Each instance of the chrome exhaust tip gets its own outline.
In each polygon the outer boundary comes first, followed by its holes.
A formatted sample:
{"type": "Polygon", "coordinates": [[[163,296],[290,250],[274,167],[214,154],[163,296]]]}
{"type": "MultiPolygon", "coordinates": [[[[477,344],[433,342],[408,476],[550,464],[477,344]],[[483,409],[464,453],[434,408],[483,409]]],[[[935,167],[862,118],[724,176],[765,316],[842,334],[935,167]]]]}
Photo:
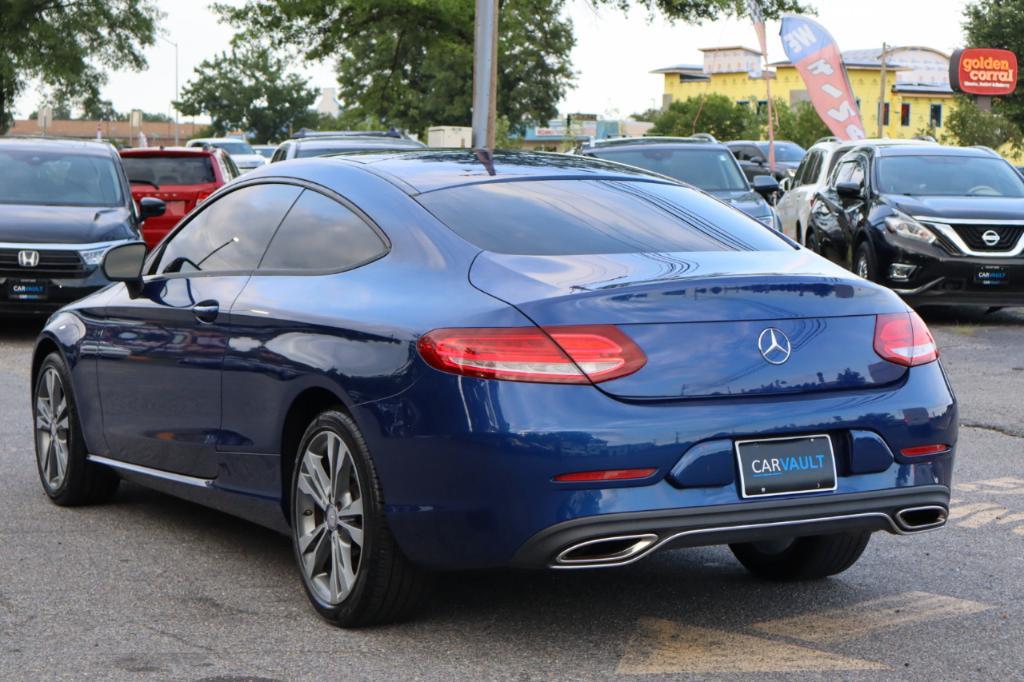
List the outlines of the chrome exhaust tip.
{"type": "Polygon", "coordinates": [[[633,535],[614,536],[589,540],[572,545],[559,553],[554,560],[555,565],[581,567],[611,565],[627,561],[646,551],[658,541],[658,536],[654,534],[637,534],[633,535]]]}
{"type": "Polygon", "coordinates": [[[918,532],[937,528],[945,525],[948,515],[948,510],[944,507],[936,505],[913,507],[900,510],[895,513],[895,519],[900,529],[906,532],[918,532]]]}

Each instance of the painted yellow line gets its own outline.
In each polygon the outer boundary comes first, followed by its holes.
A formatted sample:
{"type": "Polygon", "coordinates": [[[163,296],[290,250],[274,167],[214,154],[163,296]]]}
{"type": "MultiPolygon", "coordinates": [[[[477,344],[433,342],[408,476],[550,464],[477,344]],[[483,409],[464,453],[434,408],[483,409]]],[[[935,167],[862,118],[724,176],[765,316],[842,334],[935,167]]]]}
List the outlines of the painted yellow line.
{"type": "Polygon", "coordinates": [[[757,631],[812,643],[835,642],[862,637],[879,631],[888,630],[905,625],[927,621],[968,615],[993,608],[985,604],[946,596],[920,592],[907,592],[830,610],[762,622],[753,626],[757,631]]]}
{"type": "Polygon", "coordinates": [[[960,518],[965,517],[980,511],[1001,507],[993,503],[988,502],[984,503],[977,503],[958,506],[951,506],[948,516],[948,520],[954,520],[960,518]]]}
{"type": "Polygon", "coordinates": [[[993,522],[1001,516],[1009,511],[1003,506],[994,508],[978,512],[968,517],[956,525],[959,527],[970,528],[978,528],[993,522]]]}
{"type": "Polygon", "coordinates": [[[714,673],[750,673],[857,670],[883,670],[887,667],[876,662],[841,656],[809,648],[750,635],[685,625],[662,619],[642,618],[630,640],[626,652],[620,660],[616,672],[625,675],[689,673],[707,674],[714,673]]]}

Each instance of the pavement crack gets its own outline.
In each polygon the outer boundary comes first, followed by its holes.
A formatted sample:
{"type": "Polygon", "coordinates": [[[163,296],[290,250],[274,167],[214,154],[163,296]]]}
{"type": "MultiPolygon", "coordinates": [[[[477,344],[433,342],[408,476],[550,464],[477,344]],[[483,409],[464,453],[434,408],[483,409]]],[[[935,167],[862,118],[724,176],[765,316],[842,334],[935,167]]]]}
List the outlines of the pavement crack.
{"type": "Polygon", "coordinates": [[[972,422],[962,421],[960,426],[968,428],[974,428],[989,431],[1013,438],[1024,439],[1024,432],[1000,426],[978,422],[972,422]]]}

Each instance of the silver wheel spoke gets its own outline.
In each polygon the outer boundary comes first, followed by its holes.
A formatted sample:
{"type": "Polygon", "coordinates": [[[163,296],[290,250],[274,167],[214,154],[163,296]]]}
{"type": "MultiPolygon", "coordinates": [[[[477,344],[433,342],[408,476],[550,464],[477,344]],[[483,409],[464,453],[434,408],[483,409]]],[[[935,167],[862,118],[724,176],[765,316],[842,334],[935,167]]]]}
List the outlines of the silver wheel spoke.
{"type": "Polygon", "coordinates": [[[303,561],[306,574],[311,578],[324,571],[325,566],[329,553],[329,541],[327,532],[320,532],[313,538],[307,546],[307,550],[303,555],[303,561]]]}
{"type": "Polygon", "coordinates": [[[354,500],[350,500],[347,504],[343,504],[338,513],[340,518],[351,518],[356,517],[361,519],[363,512],[363,507],[361,498],[354,500]]]}
{"type": "Polygon", "coordinates": [[[52,367],[47,367],[40,383],[35,402],[35,416],[34,420],[37,431],[36,443],[37,455],[44,484],[51,491],[61,486],[67,474],[70,454],[71,413],[66,391],[58,371],[52,367]]]}
{"type": "Polygon", "coordinates": [[[36,414],[37,428],[48,430],[52,421],[52,417],[48,400],[39,395],[36,401],[36,414]]]}
{"type": "Polygon", "coordinates": [[[363,544],[363,530],[343,520],[339,522],[339,528],[343,529],[348,535],[352,542],[353,543],[361,547],[363,544]]]}

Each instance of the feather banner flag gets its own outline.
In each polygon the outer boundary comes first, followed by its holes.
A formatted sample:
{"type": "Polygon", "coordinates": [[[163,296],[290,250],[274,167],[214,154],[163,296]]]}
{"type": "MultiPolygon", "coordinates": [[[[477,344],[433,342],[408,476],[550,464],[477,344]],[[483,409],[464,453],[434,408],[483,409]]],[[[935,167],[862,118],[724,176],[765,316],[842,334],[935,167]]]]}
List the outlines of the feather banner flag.
{"type": "Polygon", "coordinates": [[[809,97],[819,115],[835,136],[841,140],[864,139],[865,133],[860,113],[838,47],[829,32],[815,20],[799,15],[787,15],[782,18],[780,34],[785,51],[789,59],[797,69],[806,85],[809,97]]]}

